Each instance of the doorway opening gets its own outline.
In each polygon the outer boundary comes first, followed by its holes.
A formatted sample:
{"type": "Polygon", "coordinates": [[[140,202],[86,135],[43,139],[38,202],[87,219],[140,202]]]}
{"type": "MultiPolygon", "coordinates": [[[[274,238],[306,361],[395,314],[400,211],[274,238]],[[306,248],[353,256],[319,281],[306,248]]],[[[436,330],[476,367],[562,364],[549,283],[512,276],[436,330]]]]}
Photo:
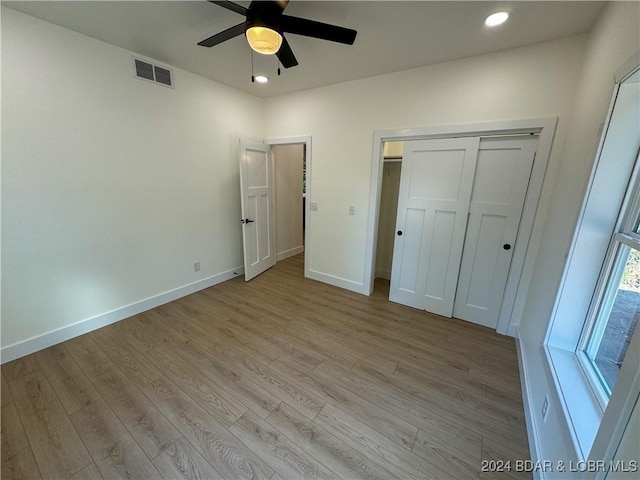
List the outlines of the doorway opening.
{"type": "MultiPolygon", "coordinates": [[[[510,240],[502,242],[495,234],[491,241],[500,241],[500,251],[509,260],[503,267],[506,281],[496,308],[500,316],[492,321],[498,333],[513,335],[516,327],[510,323],[515,311],[518,316],[524,303],[522,283],[523,271],[533,255],[527,256],[527,251],[535,251],[536,245],[530,246],[530,238],[556,122],[554,118],[384,131],[374,132],[374,156],[372,170],[369,231],[367,238],[367,267],[364,286],[371,294],[377,284],[382,288],[389,288],[387,279],[393,277],[393,264],[400,264],[397,247],[407,246],[413,257],[402,259],[406,273],[399,277],[396,270],[396,298],[408,297],[402,302],[409,305],[412,287],[404,288],[410,284],[429,283],[429,275],[439,278],[452,277],[434,290],[442,290],[443,295],[429,293],[427,303],[441,299],[445,316],[465,317],[452,313],[460,275],[467,269],[469,289],[483,290],[484,284],[479,280],[482,275],[473,275],[473,263],[461,255],[463,251],[482,251],[470,248],[466,239],[472,225],[470,203],[476,160],[485,173],[502,161],[499,152],[496,158],[483,159],[477,155],[486,149],[499,150],[505,146],[479,147],[470,144],[491,137],[505,139],[506,144],[526,135],[537,136],[537,151],[525,188],[519,232],[506,234],[510,240]],[[434,184],[437,194],[432,198],[428,195],[412,195],[414,186],[435,182],[434,172],[445,176],[434,184]],[[442,173],[437,167],[443,157],[452,159],[465,149],[467,153],[447,166],[442,173]],[[408,163],[425,177],[414,182],[412,173],[403,175],[402,168],[409,172],[408,163]],[[453,194],[465,182],[468,199],[456,196],[447,200],[449,194],[453,194]],[[421,280],[417,278],[431,260],[424,260],[429,256],[435,260],[421,280]],[[432,253],[432,245],[441,245],[444,256],[432,253]],[[398,225],[397,220],[407,228],[428,225],[410,233],[398,225]],[[420,254],[420,244],[428,249],[420,254]],[[406,205],[397,208],[402,198],[406,205]],[[445,181],[454,183],[445,189],[445,181]],[[405,225],[405,219],[410,217],[412,222],[405,225]],[[459,173],[452,165],[459,163],[459,173]],[[400,209],[406,218],[400,219],[400,209]],[[463,149],[460,145],[472,142],[463,149]],[[452,252],[457,249],[457,257],[452,252]],[[514,244],[517,233],[518,242],[514,244]]],[[[480,246],[482,236],[491,237],[502,214],[492,211],[485,215],[477,214],[477,218],[490,218],[485,229],[481,220],[475,227],[480,246]]],[[[476,203],[491,203],[496,189],[484,180],[487,199],[476,198],[476,203]]],[[[482,177],[490,179],[496,174],[490,173],[482,177]]],[[[496,306],[495,295],[486,295],[491,298],[496,306]]],[[[415,297],[420,304],[425,298],[415,297]]],[[[424,310],[435,311],[420,305],[424,310]]],[[[462,311],[460,303],[456,310],[462,311]]],[[[484,320],[475,323],[486,324],[484,320]]]]}
{"type": "Polygon", "coordinates": [[[286,261],[291,264],[290,272],[299,272],[301,264],[305,276],[307,276],[308,264],[309,216],[308,212],[309,206],[307,200],[309,194],[311,166],[310,156],[311,137],[297,137],[295,138],[271,139],[264,141],[271,146],[274,177],[274,202],[276,262],[286,261]]]}
{"type": "Polygon", "coordinates": [[[383,166],[380,199],[380,209],[378,219],[377,246],[375,264],[375,274],[374,291],[383,294],[388,298],[391,277],[394,243],[396,234],[395,230],[403,151],[404,141],[383,142],[383,166]]]}

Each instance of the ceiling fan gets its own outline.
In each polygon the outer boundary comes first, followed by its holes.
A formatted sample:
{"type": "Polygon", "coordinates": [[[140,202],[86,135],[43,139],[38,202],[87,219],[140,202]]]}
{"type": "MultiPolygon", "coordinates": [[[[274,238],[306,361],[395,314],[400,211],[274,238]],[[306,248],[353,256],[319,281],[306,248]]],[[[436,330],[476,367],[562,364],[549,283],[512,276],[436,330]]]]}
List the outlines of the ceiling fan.
{"type": "Polygon", "coordinates": [[[211,47],[242,34],[246,35],[249,44],[254,51],[264,54],[275,54],[286,69],[295,66],[299,63],[283,33],[288,33],[306,36],[350,45],[354,43],[358,31],[347,28],[283,14],[284,10],[289,2],[285,0],[267,1],[252,1],[248,8],[229,1],[219,1],[209,0],[210,2],[237,13],[246,17],[245,21],[199,42],[200,46],[211,47]]]}

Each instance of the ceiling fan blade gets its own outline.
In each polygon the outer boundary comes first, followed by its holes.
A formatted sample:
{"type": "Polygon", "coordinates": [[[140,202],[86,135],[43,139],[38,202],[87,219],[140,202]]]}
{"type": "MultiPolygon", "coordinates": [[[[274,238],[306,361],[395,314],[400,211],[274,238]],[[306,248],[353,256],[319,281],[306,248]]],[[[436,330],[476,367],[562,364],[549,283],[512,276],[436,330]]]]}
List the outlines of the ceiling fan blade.
{"type": "Polygon", "coordinates": [[[239,14],[246,16],[247,12],[247,8],[229,1],[223,1],[209,0],[210,3],[213,3],[227,9],[239,14]]]}
{"type": "Polygon", "coordinates": [[[208,38],[198,42],[198,45],[206,47],[211,47],[219,44],[225,41],[245,33],[245,22],[229,28],[208,38]]]}
{"type": "Polygon", "coordinates": [[[340,43],[352,45],[354,42],[357,34],[356,30],[297,17],[282,15],[281,24],[281,28],[283,32],[291,33],[340,43]]]}
{"type": "MultiPolygon", "coordinates": [[[[259,9],[263,8],[266,4],[269,9],[269,7],[267,4],[272,4],[277,5],[282,12],[287,6],[290,0],[275,0],[271,1],[259,0],[253,0],[249,6],[249,10],[259,9]]],[[[229,3],[231,2],[226,2],[229,3]]]]}
{"type": "Polygon", "coordinates": [[[298,62],[288,42],[284,36],[283,40],[280,48],[276,54],[279,60],[284,68],[289,68],[298,65],[298,62]]]}
{"type": "Polygon", "coordinates": [[[289,2],[289,0],[275,0],[275,3],[279,5],[283,11],[286,8],[289,2]]]}

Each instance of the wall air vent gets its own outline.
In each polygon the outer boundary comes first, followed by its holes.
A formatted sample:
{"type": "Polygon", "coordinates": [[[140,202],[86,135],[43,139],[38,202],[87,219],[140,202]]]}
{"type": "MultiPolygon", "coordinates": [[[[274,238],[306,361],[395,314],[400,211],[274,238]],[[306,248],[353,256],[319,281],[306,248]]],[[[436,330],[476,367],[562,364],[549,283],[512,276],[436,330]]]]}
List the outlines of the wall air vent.
{"type": "Polygon", "coordinates": [[[138,78],[156,83],[173,88],[173,77],[171,69],[159,66],[137,58],[133,58],[134,64],[134,75],[138,78]]]}

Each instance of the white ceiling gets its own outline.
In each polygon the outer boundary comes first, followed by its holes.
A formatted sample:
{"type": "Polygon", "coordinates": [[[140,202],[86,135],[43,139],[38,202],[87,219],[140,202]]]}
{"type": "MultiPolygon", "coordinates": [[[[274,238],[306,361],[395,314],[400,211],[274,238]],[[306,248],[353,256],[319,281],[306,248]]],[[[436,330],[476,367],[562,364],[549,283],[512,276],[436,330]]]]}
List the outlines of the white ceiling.
{"type": "MultiPolygon", "coordinates": [[[[275,56],[254,55],[255,74],[265,74],[271,78],[267,85],[251,84],[251,52],[244,37],[240,36],[212,48],[199,47],[196,42],[243,21],[243,17],[206,1],[183,0],[179,1],[2,1],[4,5],[161,62],[192,72],[259,96],[266,97],[497,51],[589,32],[606,2],[579,1],[553,2],[533,1],[292,1],[285,10],[287,14],[357,29],[358,33],[354,46],[350,46],[289,34],[287,38],[300,64],[290,69],[283,69],[280,78],[276,74],[275,56]],[[489,13],[506,8],[512,12],[511,20],[499,27],[490,30],[482,22],[489,13]]],[[[245,7],[249,2],[239,1],[245,7]]]]}

